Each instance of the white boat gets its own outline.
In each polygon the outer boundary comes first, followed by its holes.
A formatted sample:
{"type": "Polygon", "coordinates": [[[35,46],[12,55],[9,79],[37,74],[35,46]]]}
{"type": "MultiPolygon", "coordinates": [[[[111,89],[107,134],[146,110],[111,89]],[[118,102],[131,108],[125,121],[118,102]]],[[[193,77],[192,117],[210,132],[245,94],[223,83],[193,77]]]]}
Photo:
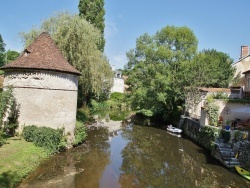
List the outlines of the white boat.
{"type": "Polygon", "coordinates": [[[181,129],[171,126],[173,125],[168,125],[170,126],[167,126],[167,131],[174,133],[180,133],[183,131],[181,129]]]}

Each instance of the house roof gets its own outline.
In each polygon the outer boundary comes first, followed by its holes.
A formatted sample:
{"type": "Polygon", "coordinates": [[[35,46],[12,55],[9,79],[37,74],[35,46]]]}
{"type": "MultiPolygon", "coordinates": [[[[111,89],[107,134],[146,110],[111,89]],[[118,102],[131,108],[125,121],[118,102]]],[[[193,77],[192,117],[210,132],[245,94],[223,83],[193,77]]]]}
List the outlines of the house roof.
{"type": "Polygon", "coordinates": [[[80,72],[73,67],[73,66],[69,64],[50,36],[48,33],[44,32],[38,36],[32,44],[30,44],[16,60],[0,68],[4,70],[7,69],[29,69],[46,70],[50,70],[80,75],[80,72]]]}
{"type": "Polygon", "coordinates": [[[245,58],[250,57],[250,53],[249,55],[247,55],[241,58],[237,61],[232,64],[232,66],[238,63],[239,62],[240,62],[245,59],[245,58]]]}
{"type": "Polygon", "coordinates": [[[250,72],[250,70],[246,71],[241,74],[246,74],[250,72]]]}
{"type": "Polygon", "coordinates": [[[199,88],[200,91],[211,92],[228,92],[229,94],[230,90],[229,88],[199,88]]]}

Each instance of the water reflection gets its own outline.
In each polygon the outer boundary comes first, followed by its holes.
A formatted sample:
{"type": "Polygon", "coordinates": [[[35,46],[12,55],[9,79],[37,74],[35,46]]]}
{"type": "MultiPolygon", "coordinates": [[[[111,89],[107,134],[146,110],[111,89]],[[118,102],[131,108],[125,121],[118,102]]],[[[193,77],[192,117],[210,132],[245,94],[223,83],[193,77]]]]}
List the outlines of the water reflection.
{"type": "Polygon", "coordinates": [[[88,147],[82,146],[55,156],[46,162],[35,172],[26,179],[20,187],[61,187],[70,188],[74,187],[79,188],[89,187],[92,188],[99,187],[103,188],[130,187],[154,187],[158,188],[163,187],[232,187],[250,187],[250,183],[235,173],[231,172],[224,168],[215,160],[210,157],[210,153],[204,150],[185,137],[178,137],[168,134],[167,131],[151,127],[135,126],[127,126],[125,129],[111,133],[109,133],[107,129],[103,128],[92,130],[88,133],[88,147]]]}

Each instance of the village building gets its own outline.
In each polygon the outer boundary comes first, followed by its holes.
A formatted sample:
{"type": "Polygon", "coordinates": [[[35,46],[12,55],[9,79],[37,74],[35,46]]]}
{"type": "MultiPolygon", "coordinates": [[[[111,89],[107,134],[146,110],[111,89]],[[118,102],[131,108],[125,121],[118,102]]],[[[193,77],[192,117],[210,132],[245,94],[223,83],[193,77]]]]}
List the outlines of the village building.
{"type": "Polygon", "coordinates": [[[242,74],[246,71],[250,70],[250,61],[249,46],[241,46],[241,51],[240,55],[239,60],[233,63],[232,66],[236,68],[236,71],[234,77],[236,77],[238,75],[241,79],[241,80],[238,86],[243,86],[244,84],[244,74],[242,74]]]}
{"type": "Polygon", "coordinates": [[[12,86],[13,90],[13,94],[19,107],[19,114],[18,121],[19,125],[18,130],[21,130],[25,126],[33,125],[50,127],[55,129],[60,128],[64,128],[66,134],[73,138],[76,121],[77,95],[78,89],[78,78],[81,73],[68,63],[48,33],[42,32],[32,44],[28,46],[16,60],[0,68],[5,72],[4,84],[3,82],[4,89],[8,86],[12,86]]]}
{"type": "MultiPolygon", "coordinates": [[[[209,125],[207,114],[204,110],[204,106],[206,106],[208,96],[220,94],[224,95],[227,99],[243,99],[250,100],[250,61],[249,46],[241,46],[241,50],[240,59],[231,65],[236,68],[235,78],[238,74],[240,76],[240,80],[237,86],[232,86],[228,88],[197,88],[198,92],[198,99],[195,101],[193,97],[186,99],[186,107],[185,114],[191,118],[195,119],[202,125],[209,125]]],[[[250,119],[250,110],[249,105],[244,103],[238,102],[226,102],[222,99],[216,99],[216,104],[219,108],[219,117],[224,125],[228,121],[232,122],[239,121],[244,122],[250,119]],[[247,112],[239,113],[239,109],[245,110],[249,109],[249,113],[247,112]]]]}
{"type": "Polygon", "coordinates": [[[113,85],[111,89],[111,93],[115,92],[124,93],[124,87],[125,87],[124,83],[124,79],[122,75],[122,72],[117,70],[115,70],[114,66],[112,66],[112,70],[114,74],[113,83],[113,85]]]}

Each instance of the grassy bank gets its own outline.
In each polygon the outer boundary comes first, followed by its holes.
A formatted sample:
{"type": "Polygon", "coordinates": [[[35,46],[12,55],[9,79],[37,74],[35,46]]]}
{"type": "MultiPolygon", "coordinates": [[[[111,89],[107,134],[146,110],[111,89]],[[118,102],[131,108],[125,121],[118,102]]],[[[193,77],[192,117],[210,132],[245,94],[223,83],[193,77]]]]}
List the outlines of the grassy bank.
{"type": "Polygon", "coordinates": [[[13,138],[11,138],[7,140],[7,144],[3,145],[0,149],[0,187],[13,187],[16,183],[20,182],[23,178],[27,176],[29,172],[30,172],[36,168],[42,160],[48,157],[48,154],[44,148],[34,146],[34,144],[27,142],[23,139],[13,138]]]}

